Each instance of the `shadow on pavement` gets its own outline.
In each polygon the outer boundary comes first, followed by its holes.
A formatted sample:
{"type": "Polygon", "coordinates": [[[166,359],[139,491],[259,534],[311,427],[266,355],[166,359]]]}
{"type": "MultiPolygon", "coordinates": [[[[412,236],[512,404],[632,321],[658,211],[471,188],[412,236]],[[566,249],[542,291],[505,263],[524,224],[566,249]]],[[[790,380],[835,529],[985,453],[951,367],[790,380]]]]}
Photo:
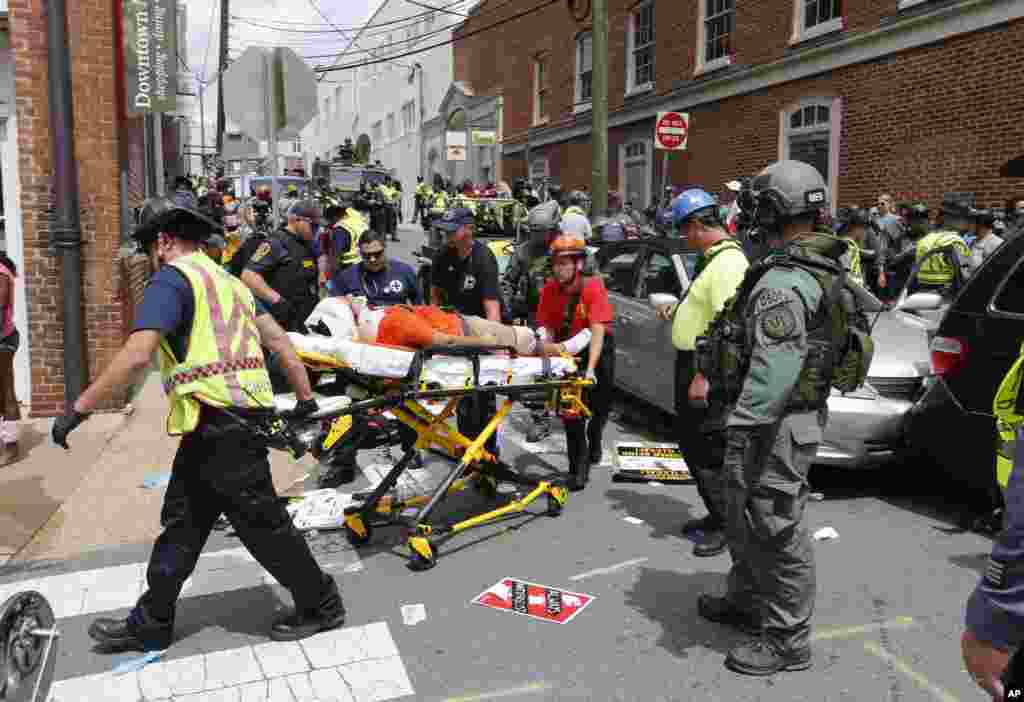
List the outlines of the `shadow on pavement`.
{"type": "MultiPolygon", "coordinates": [[[[703,619],[697,612],[697,597],[704,593],[720,593],[724,586],[723,574],[703,571],[688,573],[640,567],[634,585],[625,591],[625,604],[662,627],[662,633],[655,644],[679,658],[688,658],[690,649],[700,646],[725,654],[745,636],[741,633],[703,619]]],[[[617,637],[617,642],[621,647],[632,638],[626,631],[617,637]]]]}
{"type": "Polygon", "coordinates": [[[611,502],[611,509],[623,513],[623,516],[633,516],[643,519],[652,529],[650,536],[654,538],[664,538],[668,536],[682,539],[681,528],[683,523],[704,513],[703,508],[693,506],[700,500],[694,488],[667,486],[663,490],[684,490],[688,495],[692,495],[692,502],[646,488],[643,492],[620,488],[606,490],[605,495],[611,502]]]}
{"type": "Polygon", "coordinates": [[[175,644],[179,643],[211,627],[217,627],[231,633],[262,637],[268,637],[273,620],[286,608],[292,606],[291,598],[286,595],[284,600],[278,597],[270,586],[256,587],[212,594],[180,600],[175,623],[175,644]]]}
{"type": "Polygon", "coordinates": [[[968,570],[972,570],[980,575],[984,575],[987,565],[990,553],[986,553],[964,554],[953,555],[948,558],[949,562],[958,567],[968,570]]]}
{"type": "Polygon", "coordinates": [[[60,507],[60,503],[46,492],[43,477],[36,475],[4,481],[0,498],[0,553],[16,554],[28,543],[40,528],[46,524],[60,507]]]}

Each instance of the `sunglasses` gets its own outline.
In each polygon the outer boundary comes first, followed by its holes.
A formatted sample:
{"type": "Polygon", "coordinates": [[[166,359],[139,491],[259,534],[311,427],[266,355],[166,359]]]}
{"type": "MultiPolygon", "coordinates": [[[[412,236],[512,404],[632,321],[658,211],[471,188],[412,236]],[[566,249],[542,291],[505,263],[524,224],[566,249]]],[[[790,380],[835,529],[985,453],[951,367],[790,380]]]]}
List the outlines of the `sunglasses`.
{"type": "Polygon", "coordinates": [[[381,249],[383,250],[372,252],[361,252],[362,258],[366,260],[376,260],[383,259],[385,254],[385,250],[381,249]]]}

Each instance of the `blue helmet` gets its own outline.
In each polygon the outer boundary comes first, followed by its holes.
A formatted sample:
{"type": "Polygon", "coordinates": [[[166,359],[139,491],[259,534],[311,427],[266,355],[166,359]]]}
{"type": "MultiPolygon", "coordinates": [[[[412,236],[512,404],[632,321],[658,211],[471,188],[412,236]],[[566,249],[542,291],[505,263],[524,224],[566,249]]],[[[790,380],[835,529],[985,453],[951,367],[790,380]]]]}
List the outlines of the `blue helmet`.
{"type": "Polygon", "coordinates": [[[675,225],[679,226],[694,213],[701,210],[718,206],[715,198],[701,188],[693,188],[683,191],[672,203],[672,218],[675,225]]]}

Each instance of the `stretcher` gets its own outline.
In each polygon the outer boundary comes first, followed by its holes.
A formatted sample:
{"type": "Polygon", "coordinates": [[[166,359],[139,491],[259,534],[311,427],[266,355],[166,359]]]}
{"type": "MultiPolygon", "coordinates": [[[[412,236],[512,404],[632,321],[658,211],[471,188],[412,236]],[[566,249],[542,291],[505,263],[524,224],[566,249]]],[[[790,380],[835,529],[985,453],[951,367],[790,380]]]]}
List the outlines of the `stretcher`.
{"type": "MultiPolygon", "coordinates": [[[[345,509],[344,528],[349,542],[358,547],[369,543],[375,528],[391,525],[404,526],[413,569],[427,570],[436,564],[435,547],[439,539],[525,511],[536,499],[546,498],[546,514],[557,517],[569,498],[566,486],[560,480],[536,480],[522,476],[484,448],[518,400],[543,400],[554,413],[567,418],[591,416],[583,401],[583,390],[592,382],[581,376],[572,358],[519,357],[510,347],[434,347],[411,351],[313,335],[290,335],[304,365],[317,376],[334,376],[317,386],[318,393],[347,399],[321,408],[317,418],[321,423],[318,434],[308,445],[322,465],[342,453],[384,445],[403,445],[407,449],[388,474],[370,493],[356,494],[354,503],[345,509]],[[431,523],[430,516],[447,496],[472,487],[493,500],[501,483],[517,485],[525,494],[500,507],[449,525],[431,523]],[[455,465],[432,493],[399,499],[392,491],[401,475],[414,465],[418,451],[428,449],[451,460],[455,465]],[[464,436],[449,425],[460,401],[476,402],[488,395],[504,397],[495,415],[476,438],[464,436]]],[[[288,399],[279,399],[279,409],[287,409],[288,399]]]]}

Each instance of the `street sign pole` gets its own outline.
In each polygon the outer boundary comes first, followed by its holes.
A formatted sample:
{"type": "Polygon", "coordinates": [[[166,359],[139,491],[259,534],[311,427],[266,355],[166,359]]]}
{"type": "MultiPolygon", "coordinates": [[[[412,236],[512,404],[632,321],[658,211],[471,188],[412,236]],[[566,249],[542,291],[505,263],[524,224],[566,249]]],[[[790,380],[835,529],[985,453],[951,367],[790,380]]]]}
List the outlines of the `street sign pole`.
{"type": "Polygon", "coordinates": [[[669,187],[669,157],[670,151],[666,150],[663,156],[663,174],[661,186],[662,192],[655,202],[662,200],[665,196],[666,189],[669,187]]]}
{"type": "Polygon", "coordinates": [[[277,128],[275,118],[273,80],[273,54],[269,51],[264,51],[264,101],[265,119],[269,156],[271,161],[270,172],[271,177],[272,225],[275,231],[279,226],[279,201],[278,162],[277,128]]]}

